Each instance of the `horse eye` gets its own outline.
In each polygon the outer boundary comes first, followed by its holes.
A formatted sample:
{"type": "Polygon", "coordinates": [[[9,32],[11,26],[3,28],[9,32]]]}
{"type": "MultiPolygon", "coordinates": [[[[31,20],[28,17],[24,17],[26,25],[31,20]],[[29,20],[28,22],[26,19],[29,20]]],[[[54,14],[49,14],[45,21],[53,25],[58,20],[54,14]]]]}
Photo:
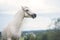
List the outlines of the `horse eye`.
{"type": "Polygon", "coordinates": [[[28,11],[30,10],[25,10],[28,11]]]}

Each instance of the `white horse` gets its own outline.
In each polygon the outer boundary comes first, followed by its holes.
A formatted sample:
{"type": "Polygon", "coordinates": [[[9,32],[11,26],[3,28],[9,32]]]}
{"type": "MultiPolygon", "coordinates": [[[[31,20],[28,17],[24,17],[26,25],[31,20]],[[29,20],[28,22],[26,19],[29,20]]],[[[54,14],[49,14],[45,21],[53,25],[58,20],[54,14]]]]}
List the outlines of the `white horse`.
{"type": "Polygon", "coordinates": [[[19,29],[21,29],[21,28],[21,24],[25,17],[29,17],[34,18],[36,17],[36,14],[32,13],[29,9],[28,7],[21,7],[21,8],[17,13],[14,18],[12,22],[10,22],[7,26],[2,32],[2,39],[5,40],[19,40],[20,37],[21,36],[21,30],[20,31],[20,36],[19,35],[18,32],[19,34],[19,29]]]}

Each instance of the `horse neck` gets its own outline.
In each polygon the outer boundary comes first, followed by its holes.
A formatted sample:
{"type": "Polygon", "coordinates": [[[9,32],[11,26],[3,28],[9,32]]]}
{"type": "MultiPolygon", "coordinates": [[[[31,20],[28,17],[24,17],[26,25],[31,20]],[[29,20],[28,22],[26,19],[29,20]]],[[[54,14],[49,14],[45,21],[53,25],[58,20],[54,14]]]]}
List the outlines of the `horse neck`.
{"type": "Polygon", "coordinates": [[[20,28],[20,26],[24,18],[24,14],[25,15],[23,11],[24,10],[19,10],[15,16],[14,21],[13,19],[14,23],[13,21],[14,26],[17,26],[15,27],[20,28]]]}

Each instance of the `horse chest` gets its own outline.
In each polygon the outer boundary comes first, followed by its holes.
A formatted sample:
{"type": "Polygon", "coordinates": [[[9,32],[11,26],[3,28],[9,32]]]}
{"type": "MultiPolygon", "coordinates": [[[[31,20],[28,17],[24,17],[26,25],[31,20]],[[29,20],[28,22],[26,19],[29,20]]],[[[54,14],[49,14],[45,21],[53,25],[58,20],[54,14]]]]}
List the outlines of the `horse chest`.
{"type": "Polygon", "coordinates": [[[11,28],[11,35],[15,37],[19,37],[21,35],[21,30],[19,32],[17,28],[13,27],[11,28]],[[19,33],[20,32],[20,33],[19,33]]]}

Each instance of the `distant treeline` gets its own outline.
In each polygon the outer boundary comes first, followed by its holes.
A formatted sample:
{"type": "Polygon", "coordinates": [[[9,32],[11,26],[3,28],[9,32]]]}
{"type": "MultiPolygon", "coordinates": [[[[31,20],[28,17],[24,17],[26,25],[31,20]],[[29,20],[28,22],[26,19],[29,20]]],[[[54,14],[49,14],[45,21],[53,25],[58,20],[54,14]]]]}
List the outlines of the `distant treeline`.
{"type": "Polygon", "coordinates": [[[37,30],[33,31],[23,31],[21,36],[25,36],[26,34],[35,33],[33,34],[43,33],[47,32],[47,30],[37,30]]]}

